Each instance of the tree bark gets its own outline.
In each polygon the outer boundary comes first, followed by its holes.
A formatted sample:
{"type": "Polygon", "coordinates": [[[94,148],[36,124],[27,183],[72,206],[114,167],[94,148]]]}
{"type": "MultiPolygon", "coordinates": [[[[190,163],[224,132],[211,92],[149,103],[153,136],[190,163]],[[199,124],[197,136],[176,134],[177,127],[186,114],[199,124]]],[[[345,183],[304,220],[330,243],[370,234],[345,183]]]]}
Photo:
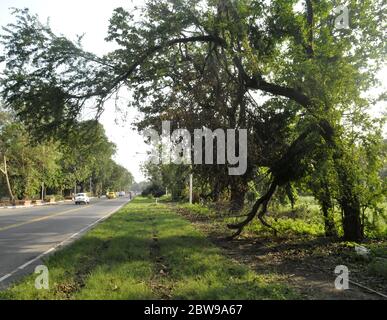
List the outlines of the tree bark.
{"type": "Polygon", "coordinates": [[[363,228],[361,222],[361,214],[360,205],[355,202],[346,202],[342,204],[344,215],[343,227],[344,231],[344,240],[349,241],[360,241],[364,240],[363,228]]]}
{"type": "Polygon", "coordinates": [[[344,240],[349,241],[364,241],[364,236],[363,227],[361,221],[361,205],[355,185],[356,183],[353,179],[351,170],[352,170],[351,164],[342,147],[335,145],[334,163],[336,172],[337,172],[339,185],[339,195],[338,200],[343,213],[343,218],[344,240]]]}
{"type": "Polygon", "coordinates": [[[6,156],[3,157],[4,165],[4,170],[0,168],[0,171],[4,174],[6,181],[9,194],[9,195],[13,204],[15,201],[14,195],[13,195],[9,178],[7,167],[7,163],[6,156]]]}
{"type": "Polygon", "coordinates": [[[322,206],[322,210],[324,218],[325,232],[325,236],[328,237],[337,237],[338,235],[334,220],[333,208],[327,204],[323,204],[322,206]]]}
{"type": "Polygon", "coordinates": [[[271,184],[269,189],[265,195],[264,195],[258,200],[256,202],[245,220],[240,223],[236,224],[229,224],[227,228],[237,230],[229,239],[233,239],[241,234],[245,226],[247,226],[255,217],[258,212],[258,218],[264,226],[273,229],[276,233],[277,231],[264,220],[264,215],[266,214],[268,205],[276,190],[277,190],[278,184],[275,179],[271,184]]]}
{"type": "Polygon", "coordinates": [[[230,190],[231,188],[231,195],[230,199],[231,205],[230,211],[233,212],[237,212],[241,211],[244,207],[245,196],[247,191],[247,187],[243,185],[240,184],[242,183],[238,181],[234,181],[231,185],[230,190]]]}

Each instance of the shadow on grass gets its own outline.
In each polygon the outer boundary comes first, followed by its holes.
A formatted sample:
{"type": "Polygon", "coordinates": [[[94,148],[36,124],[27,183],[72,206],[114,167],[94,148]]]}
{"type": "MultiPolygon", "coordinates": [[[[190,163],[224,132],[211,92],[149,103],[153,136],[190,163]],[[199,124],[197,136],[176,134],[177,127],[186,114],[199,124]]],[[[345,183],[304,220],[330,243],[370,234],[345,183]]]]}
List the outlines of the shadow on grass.
{"type": "Polygon", "coordinates": [[[155,280],[158,286],[171,288],[172,299],[280,299],[291,293],[287,289],[277,285],[270,285],[243,266],[231,262],[219,254],[218,249],[212,246],[199,236],[173,236],[160,239],[161,254],[164,262],[169,271],[161,277],[151,254],[150,246],[153,240],[133,236],[113,237],[106,239],[88,236],[51,257],[45,262],[50,272],[50,291],[37,291],[34,286],[35,276],[30,276],[6,291],[0,294],[0,298],[11,299],[159,299],[153,287],[155,280]]]}
{"type": "Polygon", "coordinates": [[[296,298],[295,294],[287,287],[277,284],[275,280],[276,275],[259,275],[242,265],[230,260],[221,254],[220,249],[213,245],[188,222],[170,211],[166,207],[149,203],[148,199],[135,199],[137,200],[103,223],[79,240],[61,251],[54,254],[45,261],[50,273],[50,290],[35,290],[35,275],[31,275],[0,294],[0,298],[7,299],[157,299],[168,297],[170,299],[275,299],[296,298]],[[153,250],[157,241],[158,251],[153,250]]]}

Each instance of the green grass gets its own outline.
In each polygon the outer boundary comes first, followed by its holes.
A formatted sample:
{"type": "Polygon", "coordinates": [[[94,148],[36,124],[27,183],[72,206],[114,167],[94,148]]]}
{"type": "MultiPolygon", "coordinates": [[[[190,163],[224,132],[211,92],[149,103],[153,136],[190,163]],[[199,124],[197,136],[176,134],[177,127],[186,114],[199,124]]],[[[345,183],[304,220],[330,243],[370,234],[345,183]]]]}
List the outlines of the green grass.
{"type": "MultiPolygon", "coordinates": [[[[271,225],[283,236],[288,235],[288,236],[295,235],[302,236],[306,235],[315,236],[324,236],[324,222],[318,206],[315,202],[312,197],[302,197],[293,211],[290,206],[281,206],[279,205],[270,207],[268,215],[265,218],[267,222],[271,225]]],[[[223,217],[224,224],[235,223],[244,219],[245,218],[228,217],[230,214],[227,209],[218,210],[210,207],[197,204],[190,205],[188,204],[179,204],[178,207],[188,211],[198,218],[205,217],[210,219],[214,219],[223,217]]],[[[262,225],[262,223],[255,218],[245,229],[245,231],[262,236],[272,237],[273,233],[272,230],[262,225]]],[[[240,215],[246,214],[250,207],[251,206],[247,206],[240,215]]]]}
{"type": "Polygon", "coordinates": [[[178,204],[179,208],[189,211],[192,214],[200,218],[201,217],[212,218],[216,218],[217,215],[215,211],[204,205],[196,204],[178,204]]]}
{"type": "Polygon", "coordinates": [[[371,262],[368,268],[370,274],[374,276],[379,276],[384,278],[387,279],[387,259],[376,258],[375,260],[371,262]]]}
{"type": "MultiPolygon", "coordinates": [[[[320,207],[314,198],[310,196],[300,196],[293,210],[290,205],[284,205],[274,204],[270,205],[265,220],[278,231],[279,236],[299,237],[299,236],[322,237],[325,235],[325,230],[323,216],[320,210],[320,207]]],[[[234,224],[244,219],[244,217],[237,218],[235,217],[228,217],[229,211],[226,207],[219,209],[215,208],[214,205],[202,205],[196,204],[192,205],[186,204],[179,204],[178,207],[186,210],[198,218],[206,218],[213,219],[222,218],[225,225],[228,224],[234,224]]],[[[366,237],[370,239],[382,239],[387,238],[387,222],[384,215],[374,216],[368,210],[366,213],[368,219],[374,220],[372,227],[368,222],[365,229],[366,237]]],[[[244,232],[265,237],[273,237],[272,230],[264,226],[258,219],[254,219],[244,230],[244,232]]],[[[343,236],[342,221],[341,213],[336,209],[334,217],[336,226],[339,236],[343,236]]],[[[245,210],[239,214],[241,215],[247,214],[251,208],[251,204],[245,206],[245,210]]],[[[387,202],[382,205],[387,213],[387,202]]]]}
{"type": "Polygon", "coordinates": [[[289,288],[276,283],[280,275],[272,274],[260,275],[237,263],[223,256],[218,248],[213,245],[187,221],[173,212],[164,204],[155,204],[152,200],[141,198],[137,199],[71,245],[49,257],[45,263],[50,273],[50,290],[36,290],[34,284],[36,275],[28,276],[7,290],[0,293],[0,299],[295,299],[300,297],[289,288]]]}
{"type": "Polygon", "coordinates": [[[376,276],[380,276],[384,278],[385,279],[387,279],[387,243],[379,243],[377,244],[373,244],[368,247],[371,249],[371,255],[372,259],[368,267],[368,270],[371,275],[376,276]]]}

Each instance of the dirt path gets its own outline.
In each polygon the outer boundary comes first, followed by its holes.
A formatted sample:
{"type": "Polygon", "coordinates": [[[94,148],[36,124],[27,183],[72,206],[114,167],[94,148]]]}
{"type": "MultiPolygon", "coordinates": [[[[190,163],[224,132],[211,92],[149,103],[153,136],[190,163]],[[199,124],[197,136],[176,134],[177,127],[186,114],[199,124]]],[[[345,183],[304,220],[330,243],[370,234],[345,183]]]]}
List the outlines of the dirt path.
{"type": "Polygon", "coordinates": [[[331,276],[328,272],[317,270],[316,266],[296,258],[285,258],[283,252],[277,251],[273,248],[268,249],[264,244],[257,243],[250,239],[245,239],[230,241],[226,241],[220,238],[212,238],[213,243],[222,248],[224,254],[239,262],[247,265],[258,273],[262,274],[270,272],[281,274],[282,280],[295,289],[306,299],[311,300],[362,300],[366,299],[371,300],[380,300],[378,296],[367,293],[355,286],[350,285],[350,290],[344,291],[335,290],[334,282],[336,277],[332,269],[331,276]]]}
{"type": "MultiPolygon", "coordinates": [[[[280,281],[295,289],[306,300],[382,300],[382,297],[370,293],[354,285],[350,285],[350,289],[345,291],[335,289],[334,282],[337,277],[334,273],[335,267],[342,264],[348,266],[348,261],[343,254],[338,255],[334,250],[338,249],[330,242],[324,239],[316,239],[299,241],[295,239],[278,238],[274,240],[262,239],[251,236],[230,241],[225,239],[226,230],[221,224],[205,219],[200,219],[184,210],[178,209],[177,212],[189,220],[201,231],[206,234],[213,243],[222,249],[223,254],[240,263],[246,264],[253,270],[260,274],[276,273],[280,275],[280,281]]],[[[360,283],[358,277],[360,273],[355,271],[350,275],[350,279],[360,283]]],[[[375,287],[377,284],[373,283],[375,291],[387,287],[385,283],[381,283],[379,288],[375,287]]],[[[354,269],[349,266],[350,271],[354,269]]],[[[361,283],[368,285],[365,281],[361,283]]]]}

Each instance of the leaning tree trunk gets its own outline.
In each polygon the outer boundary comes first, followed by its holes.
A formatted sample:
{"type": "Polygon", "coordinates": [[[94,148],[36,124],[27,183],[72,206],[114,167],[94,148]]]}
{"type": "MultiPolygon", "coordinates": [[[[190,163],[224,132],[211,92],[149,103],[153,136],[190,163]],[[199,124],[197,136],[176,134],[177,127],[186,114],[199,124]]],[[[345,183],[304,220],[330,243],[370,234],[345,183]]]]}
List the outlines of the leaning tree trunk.
{"type": "Polygon", "coordinates": [[[299,169],[301,160],[312,150],[305,145],[305,141],[311,133],[315,132],[318,127],[313,125],[307,128],[290,146],[287,151],[278,162],[274,163],[272,167],[270,168],[273,179],[267,192],[256,202],[244,221],[237,224],[231,224],[227,227],[237,231],[229,238],[231,239],[240,235],[244,228],[246,226],[257,216],[263,225],[273,230],[275,234],[277,234],[277,230],[265,221],[264,215],[266,215],[269,203],[274,195],[278,187],[288,184],[298,179],[300,175],[299,169]]]}
{"type": "Polygon", "coordinates": [[[3,157],[4,165],[4,170],[0,168],[0,171],[4,174],[6,181],[9,195],[11,199],[12,204],[13,203],[15,202],[15,198],[12,191],[10,182],[8,173],[7,164],[6,156],[3,157]]]}
{"type": "Polygon", "coordinates": [[[271,184],[269,189],[266,194],[265,194],[259,199],[256,202],[244,221],[237,224],[228,224],[228,228],[235,230],[238,230],[228,239],[233,239],[241,234],[245,226],[247,226],[256,216],[258,213],[258,218],[264,226],[273,229],[276,234],[278,231],[271,226],[265,221],[264,217],[267,211],[269,202],[278,188],[278,183],[275,178],[271,184]]]}

